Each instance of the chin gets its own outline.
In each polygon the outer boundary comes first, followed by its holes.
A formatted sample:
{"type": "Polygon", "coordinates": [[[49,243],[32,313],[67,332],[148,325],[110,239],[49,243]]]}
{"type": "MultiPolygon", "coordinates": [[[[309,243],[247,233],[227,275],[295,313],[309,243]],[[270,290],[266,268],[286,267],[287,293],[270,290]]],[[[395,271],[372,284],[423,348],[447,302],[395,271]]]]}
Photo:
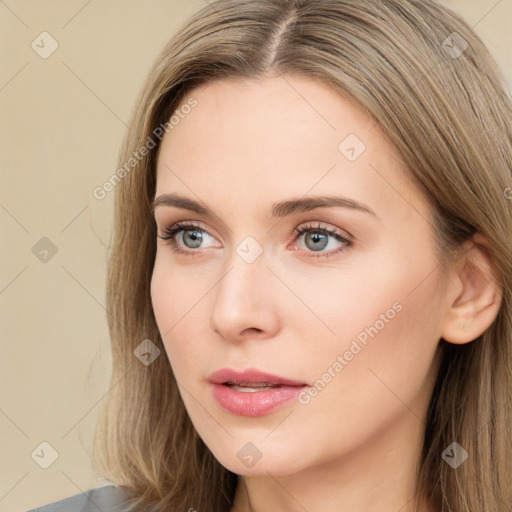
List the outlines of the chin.
{"type": "Polygon", "coordinates": [[[269,446],[262,442],[249,442],[233,441],[230,446],[223,449],[218,449],[212,452],[219,463],[230,471],[237,474],[245,476],[261,476],[268,477],[269,474],[273,476],[284,476],[296,473],[304,469],[305,460],[299,449],[291,448],[284,451],[282,443],[276,451],[273,446],[269,446]]]}

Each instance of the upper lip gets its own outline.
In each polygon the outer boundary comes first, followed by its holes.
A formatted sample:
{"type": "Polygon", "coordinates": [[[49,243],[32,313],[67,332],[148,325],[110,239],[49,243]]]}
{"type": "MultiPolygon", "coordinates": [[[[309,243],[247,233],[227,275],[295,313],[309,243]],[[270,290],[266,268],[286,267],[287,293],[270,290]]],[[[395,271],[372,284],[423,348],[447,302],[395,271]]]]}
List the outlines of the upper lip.
{"type": "Polygon", "coordinates": [[[301,386],[307,385],[306,383],[271,374],[257,369],[248,369],[241,372],[229,368],[225,368],[216,371],[211,374],[209,380],[211,383],[220,384],[231,383],[239,385],[242,384],[259,384],[266,383],[272,385],[301,386]]]}

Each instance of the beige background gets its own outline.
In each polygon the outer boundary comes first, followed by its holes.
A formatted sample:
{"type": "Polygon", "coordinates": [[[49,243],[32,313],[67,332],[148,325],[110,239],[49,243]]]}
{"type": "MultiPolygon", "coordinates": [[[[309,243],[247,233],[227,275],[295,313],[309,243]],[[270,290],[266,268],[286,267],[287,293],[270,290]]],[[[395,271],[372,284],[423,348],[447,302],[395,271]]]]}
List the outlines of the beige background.
{"type": "MultiPolygon", "coordinates": [[[[108,392],[111,360],[104,304],[106,249],[111,223],[113,193],[100,202],[91,193],[115,171],[117,154],[135,97],[157,53],[181,23],[204,4],[204,0],[136,1],[10,1],[0,3],[1,64],[0,68],[1,154],[0,219],[2,242],[0,273],[0,304],[2,332],[0,415],[1,450],[0,485],[0,512],[19,512],[104,484],[92,471],[89,456],[99,406],[108,392]],[[59,43],[56,52],[43,60],[30,45],[45,30],[59,43]],[[58,252],[48,252],[44,263],[34,253],[32,248],[48,249],[41,240],[47,236],[58,252]],[[47,460],[51,450],[39,445],[46,440],[59,454],[46,470],[35,462],[47,460]]],[[[446,2],[460,12],[480,34],[500,64],[512,89],[512,0],[455,0],[446,2]]]]}

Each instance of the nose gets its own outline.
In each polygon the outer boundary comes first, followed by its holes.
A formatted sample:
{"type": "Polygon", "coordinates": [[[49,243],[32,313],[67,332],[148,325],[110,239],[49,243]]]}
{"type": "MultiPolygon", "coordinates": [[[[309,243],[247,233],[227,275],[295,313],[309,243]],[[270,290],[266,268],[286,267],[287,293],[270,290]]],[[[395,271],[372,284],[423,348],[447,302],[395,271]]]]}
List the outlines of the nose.
{"type": "Polygon", "coordinates": [[[267,267],[267,263],[263,253],[254,261],[249,263],[235,253],[230,260],[229,268],[223,275],[215,288],[215,294],[210,319],[210,327],[226,341],[240,341],[244,339],[255,338],[262,339],[275,336],[278,328],[278,308],[276,302],[277,295],[276,282],[272,272],[267,267]]]}

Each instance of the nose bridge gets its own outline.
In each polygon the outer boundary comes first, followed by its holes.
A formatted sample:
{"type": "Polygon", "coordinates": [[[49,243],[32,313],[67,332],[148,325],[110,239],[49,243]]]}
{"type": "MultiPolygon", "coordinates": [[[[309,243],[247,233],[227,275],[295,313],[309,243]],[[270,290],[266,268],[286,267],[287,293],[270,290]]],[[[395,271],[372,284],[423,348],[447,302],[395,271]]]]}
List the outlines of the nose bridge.
{"type": "Polygon", "coordinates": [[[266,266],[266,261],[261,245],[251,237],[248,237],[234,248],[227,264],[227,269],[218,283],[212,309],[210,322],[212,328],[227,338],[235,338],[243,331],[248,328],[267,330],[269,326],[264,324],[269,319],[270,303],[270,294],[268,288],[268,282],[271,274],[266,266]]]}
{"type": "Polygon", "coordinates": [[[227,262],[228,274],[224,276],[225,283],[219,283],[223,290],[222,292],[229,296],[233,295],[233,298],[239,298],[240,295],[246,295],[247,302],[251,302],[255,300],[256,289],[250,289],[259,283],[261,285],[268,276],[269,271],[266,267],[266,259],[263,247],[253,236],[248,235],[232,248],[231,253],[227,262]]]}

